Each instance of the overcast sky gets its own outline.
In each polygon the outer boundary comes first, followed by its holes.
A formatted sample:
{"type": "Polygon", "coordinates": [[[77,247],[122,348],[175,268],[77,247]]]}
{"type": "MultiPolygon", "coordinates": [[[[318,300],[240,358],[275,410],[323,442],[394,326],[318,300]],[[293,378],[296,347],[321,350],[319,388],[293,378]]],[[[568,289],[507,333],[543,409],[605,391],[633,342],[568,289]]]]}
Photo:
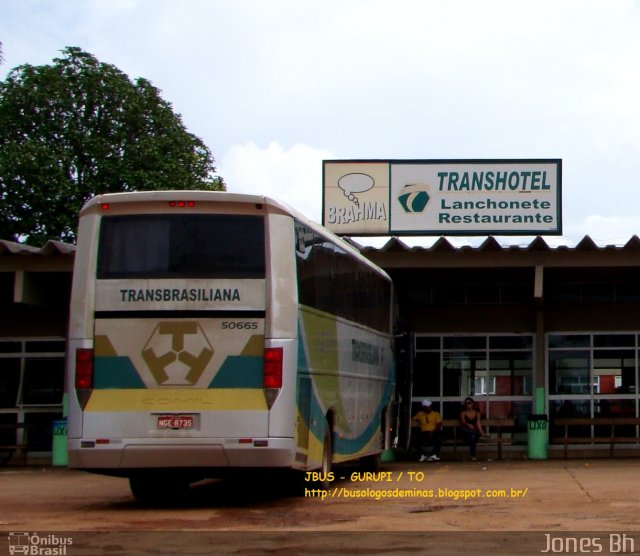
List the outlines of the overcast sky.
{"type": "MultiPolygon", "coordinates": [[[[547,238],[548,244],[575,243],[588,234],[599,244],[624,244],[640,227],[640,2],[625,0],[538,0],[534,1],[452,0],[148,0],[0,0],[0,36],[5,58],[0,77],[19,64],[49,64],[65,46],[77,46],[118,67],[132,78],[143,77],[152,81],[183,118],[186,127],[208,145],[229,191],[264,194],[284,200],[318,222],[321,218],[322,159],[352,159],[561,158],[563,162],[563,238],[547,238]]],[[[531,238],[496,238],[502,243],[527,243],[531,238]]],[[[456,244],[479,241],[454,239],[456,244]]]]}

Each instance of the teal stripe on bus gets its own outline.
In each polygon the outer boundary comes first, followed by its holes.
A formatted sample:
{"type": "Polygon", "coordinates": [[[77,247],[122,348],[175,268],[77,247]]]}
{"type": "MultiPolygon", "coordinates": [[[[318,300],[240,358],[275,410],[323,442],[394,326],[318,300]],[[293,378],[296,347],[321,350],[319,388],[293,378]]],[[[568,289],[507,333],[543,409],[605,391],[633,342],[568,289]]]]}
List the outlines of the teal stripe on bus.
{"type": "Polygon", "coordinates": [[[118,388],[125,389],[146,388],[144,384],[128,356],[99,356],[95,358],[94,367],[94,388],[99,389],[109,389],[118,388]]]}
{"type": "MultiPolygon", "coordinates": [[[[297,402],[300,415],[311,434],[321,441],[324,433],[325,411],[312,385],[312,373],[308,372],[309,366],[301,334],[299,334],[298,349],[298,365],[300,379],[297,386],[297,402]]],[[[338,455],[347,455],[356,453],[365,447],[374,435],[380,434],[380,421],[376,418],[384,412],[392,398],[395,385],[395,366],[392,362],[389,378],[385,381],[385,385],[374,413],[376,417],[371,420],[359,436],[352,438],[342,438],[338,435],[334,435],[334,453],[338,455]]]]}
{"type": "Polygon", "coordinates": [[[262,356],[228,356],[220,368],[211,382],[208,388],[262,388],[263,384],[263,360],[262,356]]]}
{"type": "MultiPolygon", "coordinates": [[[[208,388],[262,388],[262,356],[228,356],[208,388]]],[[[145,385],[139,376],[129,357],[125,356],[101,356],[95,358],[94,377],[94,388],[98,389],[119,388],[126,389],[145,388],[145,385]]]]}

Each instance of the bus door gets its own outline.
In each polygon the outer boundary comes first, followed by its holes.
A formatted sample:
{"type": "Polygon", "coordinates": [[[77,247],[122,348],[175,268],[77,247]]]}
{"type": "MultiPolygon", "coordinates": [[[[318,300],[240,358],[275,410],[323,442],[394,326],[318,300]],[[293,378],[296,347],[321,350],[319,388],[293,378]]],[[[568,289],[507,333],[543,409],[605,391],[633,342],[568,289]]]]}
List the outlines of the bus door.
{"type": "Polygon", "coordinates": [[[415,348],[415,334],[411,331],[399,333],[395,337],[396,371],[396,384],[394,400],[395,410],[395,436],[393,440],[393,447],[403,450],[408,450],[411,436],[412,398],[413,375],[415,348]]]}

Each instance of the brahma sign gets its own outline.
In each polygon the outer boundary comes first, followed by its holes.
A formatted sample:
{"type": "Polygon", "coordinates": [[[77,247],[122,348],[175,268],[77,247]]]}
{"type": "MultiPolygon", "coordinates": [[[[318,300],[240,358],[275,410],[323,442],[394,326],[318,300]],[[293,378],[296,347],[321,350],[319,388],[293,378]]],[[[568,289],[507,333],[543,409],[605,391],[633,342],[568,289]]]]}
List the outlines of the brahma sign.
{"type": "Polygon", "coordinates": [[[323,224],[337,234],[350,235],[556,235],[562,234],[561,205],[561,159],[531,160],[375,160],[323,161],[323,224]]]}

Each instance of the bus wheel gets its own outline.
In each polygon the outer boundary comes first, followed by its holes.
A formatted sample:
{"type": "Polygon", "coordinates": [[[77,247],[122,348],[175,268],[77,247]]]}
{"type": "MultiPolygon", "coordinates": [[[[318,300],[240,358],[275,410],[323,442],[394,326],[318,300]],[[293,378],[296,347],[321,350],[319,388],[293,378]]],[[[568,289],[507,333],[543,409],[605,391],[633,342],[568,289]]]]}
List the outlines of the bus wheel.
{"type": "Polygon", "coordinates": [[[376,472],[380,470],[381,466],[381,453],[384,447],[384,432],[383,434],[384,419],[381,420],[383,424],[381,428],[379,441],[380,447],[380,452],[367,456],[362,457],[359,461],[360,467],[363,471],[367,471],[376,472]]]}
{"type": "Polygon", "coordinates": [[[10,449],[0,449],[0,466],[6,465],[11,459],[14,453],[14,450],[10,449]]]}
{"type": "Polygon", "coordinates": [[[323,450],[320,473],[319,487],[325,490],[329,489],[331,485],[332,453],[333,455],[332,438],[332,432],[328,422],[326,424],[323,442],[323,450]]]}
{"type": "Polygon", "coordinates": [[[360,468],[364,471],[376,472],[380,470],[381,466],[381,457],[380,453],[362,457],[359,461],[360,465],[360,468]]]}
{"type": "Polygon", "coordinates": [[[164,503],[176,501],[186,493],[189,486],[189,482],[180,480],[173,477],[159,476],[151,473],[151,476],[134,475],[129,478],[130,489],[134,497],[138,502],[147,503],[164,503]]]}

